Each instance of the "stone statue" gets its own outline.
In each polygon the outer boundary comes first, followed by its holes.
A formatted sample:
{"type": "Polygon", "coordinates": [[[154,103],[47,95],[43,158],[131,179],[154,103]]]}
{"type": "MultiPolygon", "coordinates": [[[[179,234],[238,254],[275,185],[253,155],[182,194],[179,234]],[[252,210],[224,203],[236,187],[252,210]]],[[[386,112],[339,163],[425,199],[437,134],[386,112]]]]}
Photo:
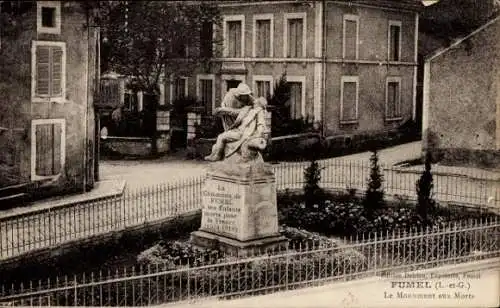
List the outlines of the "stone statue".
{"type": "MultiPolygon", "coordinates": [[[[226,107],[239,109],[247,105],[253,104],[252,92],[249,86],[243,83],[240,83],[237,88],[231,88],[225,95],[221,103],[221,107],[226,107]]],[[[223,125],[225,132],[230,128],[235,121],[237,114],[226,114],[221,115],[223,125]]]]}
{"type": "Polygon", "coordinates": [[[236,115],[236,119],[232,125],[224,132],[219,135],[216,142],[212,148],[212,153],[204,158],[205,160],[212,161],[216,161],[225,160],[236,163],[247,162],[263,162],[261,152],[267,147],[267,139],[269,131],[265,121],[265,110],[267,103],[266,98],[260,97],[252,101],[254,104],[245,106],[239,109],[228,107],[221,107],[216,109],[216,114],[223,115],[236,115]]]}

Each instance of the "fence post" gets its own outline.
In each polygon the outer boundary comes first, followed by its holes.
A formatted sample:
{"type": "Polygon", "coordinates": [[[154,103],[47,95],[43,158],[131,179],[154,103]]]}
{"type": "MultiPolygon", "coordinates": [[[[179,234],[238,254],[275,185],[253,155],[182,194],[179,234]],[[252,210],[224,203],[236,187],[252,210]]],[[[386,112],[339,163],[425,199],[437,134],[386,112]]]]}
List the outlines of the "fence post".
{"type": "Polygon", "coordinates": [[[285,287],[287,291],[289,287],[289,273],[290,259],[290,255],[288,247],[286,249],[285,259],[286,257],[286,262],[285,283],[285,287]]]}
{"type": "Polygon", "coordinates": [[[49,246],[49,247],[52,246],[53,242],[52,229],[51,209],[49,208],[47,214],[48,212],[48,234],[49,240],[48,238],[49,246]]]}
{"type": "Polygon", "coordinates": [[[377,236],[378,232],[376,231],[375,230],[374,241],[374,261],[375,259],[374,268],[374,275],[377,275],[377,271],[378,255],[377,250],[378,240],[377,236]]]}
{"type": "Polygon", "coordinates": [[[196,136],[196,126],[201,124],[201,113],[196,111],[197,110],[194,110],[187,113],[187,144],[189,145],[196,136]]]}

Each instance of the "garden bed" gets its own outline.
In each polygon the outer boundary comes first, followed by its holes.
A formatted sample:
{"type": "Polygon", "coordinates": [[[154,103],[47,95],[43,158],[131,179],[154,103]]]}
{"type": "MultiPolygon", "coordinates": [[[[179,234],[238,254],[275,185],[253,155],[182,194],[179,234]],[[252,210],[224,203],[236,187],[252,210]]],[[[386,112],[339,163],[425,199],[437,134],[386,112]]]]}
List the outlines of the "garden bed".
{"type": "Polygon", "coordinates": [[[241,259],[223,254],[217,250],[194,247],[189,240],[190,233],[200,227],[199,216],[189,223],[178,221],[166,229],[134,236],[124,236],[120,239],[80,250],[62,262],[58,260],[38,265],[25,266],[14,271],[0,273],[4,284],[11,280],[17,282],[29,277],[46,278],[51,271],[61,277],[85,270],[86,276],[79,275],[74,278],[77,283],[88,282],[89,277],[96,280],[115,279],[124,276],[142,275],[137,278],[129,278],[119,285],[109,288],[106,282],[90,289],[83,286],[75,300],[62,291],[51,294],[51,301],[68,305],[88,303],[103,305],[101,301],[138,306],[151,304],[147,300],[160,296],[165,299],[158,303],[172,302],[195,297],[221,296],[228,297],[239,294],[262,294],[283,288],[290,289],[302,286],[312,281],[328,281],[373,275],[374,268],[382,272],[396,267],[421,266],[431,266],[447,256],[463,260],[471,257],[473,253],[487,253],[490,246],[498,229],[489,228],[464,232],[453,232],[455,226],[448,224],[465,219],[474,219],[478,222],[497,218],[496,214],[466,209],[444,208],[438,207],[429,229],[441,231],[424,237],[415,236],[402,240],[383,240],[384,236],[391,238],[396,233],[415,232],[415,228],[421,224],[414,205],[402,199],[387,203],[378,213],[376,219],[370,220],[364,216],[361,199],[352,192],[337,194],[324,193],[317,203],[306,205],[304,194],[285,191],[278,195],[278,204],[280,231],[289,241],[286,251],[272,252],[270,256],[257,256],[241,259]],[[485,252],[478,250],[476,240],[479,236],[483,239],[485,252]],[[136,297],[143,292],[153,292],[152,297],[136,297]],[[369,240],[374,234],[380,234],[379,242],[369,240]]]}

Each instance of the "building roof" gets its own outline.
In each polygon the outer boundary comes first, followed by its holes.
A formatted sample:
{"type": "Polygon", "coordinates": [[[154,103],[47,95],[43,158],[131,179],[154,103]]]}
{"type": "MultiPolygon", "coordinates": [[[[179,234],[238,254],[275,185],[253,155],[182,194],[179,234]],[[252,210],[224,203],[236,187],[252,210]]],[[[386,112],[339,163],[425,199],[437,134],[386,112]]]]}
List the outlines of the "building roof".
{"type": "Polygon", "coordinates": [[[352,4],[368,5],[373,6],[392,8],[400,9],[421,10],[425,7],[422,0],[379,0],[375,1],[371,0],[338,0],[333,2],[344,2],[352,4]]]}
{"type": "Polygon", "coordinates": [[[442,55],[451,49],[452,49],[461,44],[468,39],[474,36],[480,32],[486,29],[497,22],[499,19],[500,21],[500,16],[497,16],[486,23],[477,29],[467,35],[463,37],[458,39],[450,45],[444,48],[437,50],[437,51],[426,58],[425,62],[431,61],[436,58],[442,55]]]}
{"type": "MultiPolygon", "coordinates": [[[[364,0],[326,0],[326,2],[351,4],[352,5],[367,5],[377,7],[383,7],[399,9],[414,10],[420,10],[424,8],[423,2],[428,0],[364,0]]],[[[254,1],[242,0],[238,0],[226,1],[216,0],[215,3],[222,6],[243,5],[273,4],[286,3],[291,3],[304,4],[318,2],[318,0],[302,0],[280,1],[252,0],[254,1]]]]}

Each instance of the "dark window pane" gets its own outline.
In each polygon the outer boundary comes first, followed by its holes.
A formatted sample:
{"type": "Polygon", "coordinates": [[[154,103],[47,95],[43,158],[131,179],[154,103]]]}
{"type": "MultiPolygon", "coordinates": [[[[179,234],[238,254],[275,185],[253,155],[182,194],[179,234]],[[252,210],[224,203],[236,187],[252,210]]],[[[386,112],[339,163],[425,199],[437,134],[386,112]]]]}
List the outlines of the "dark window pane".
{"type": "Polygon", "coordinates": [[[400,35],[400,28],[399,26],[391,25],[390,30],[390,60],[393,61],[399,61],[400,39],[399,41],[400,35]]]}
{"type": "Polygon", "coordinates": [[[42,7],[41,12],[42,22],[41,22],[43,27],[55,27],[55,8],[47,7],[42,7]]]}
{"type": "Polygon", "coordinates": [[[212,23],[208,22],[207,22],[202,25],[202,28],[200,34],[200,53],[201,57],[208,58],[213,56],[213,27],[212,23]]]}

